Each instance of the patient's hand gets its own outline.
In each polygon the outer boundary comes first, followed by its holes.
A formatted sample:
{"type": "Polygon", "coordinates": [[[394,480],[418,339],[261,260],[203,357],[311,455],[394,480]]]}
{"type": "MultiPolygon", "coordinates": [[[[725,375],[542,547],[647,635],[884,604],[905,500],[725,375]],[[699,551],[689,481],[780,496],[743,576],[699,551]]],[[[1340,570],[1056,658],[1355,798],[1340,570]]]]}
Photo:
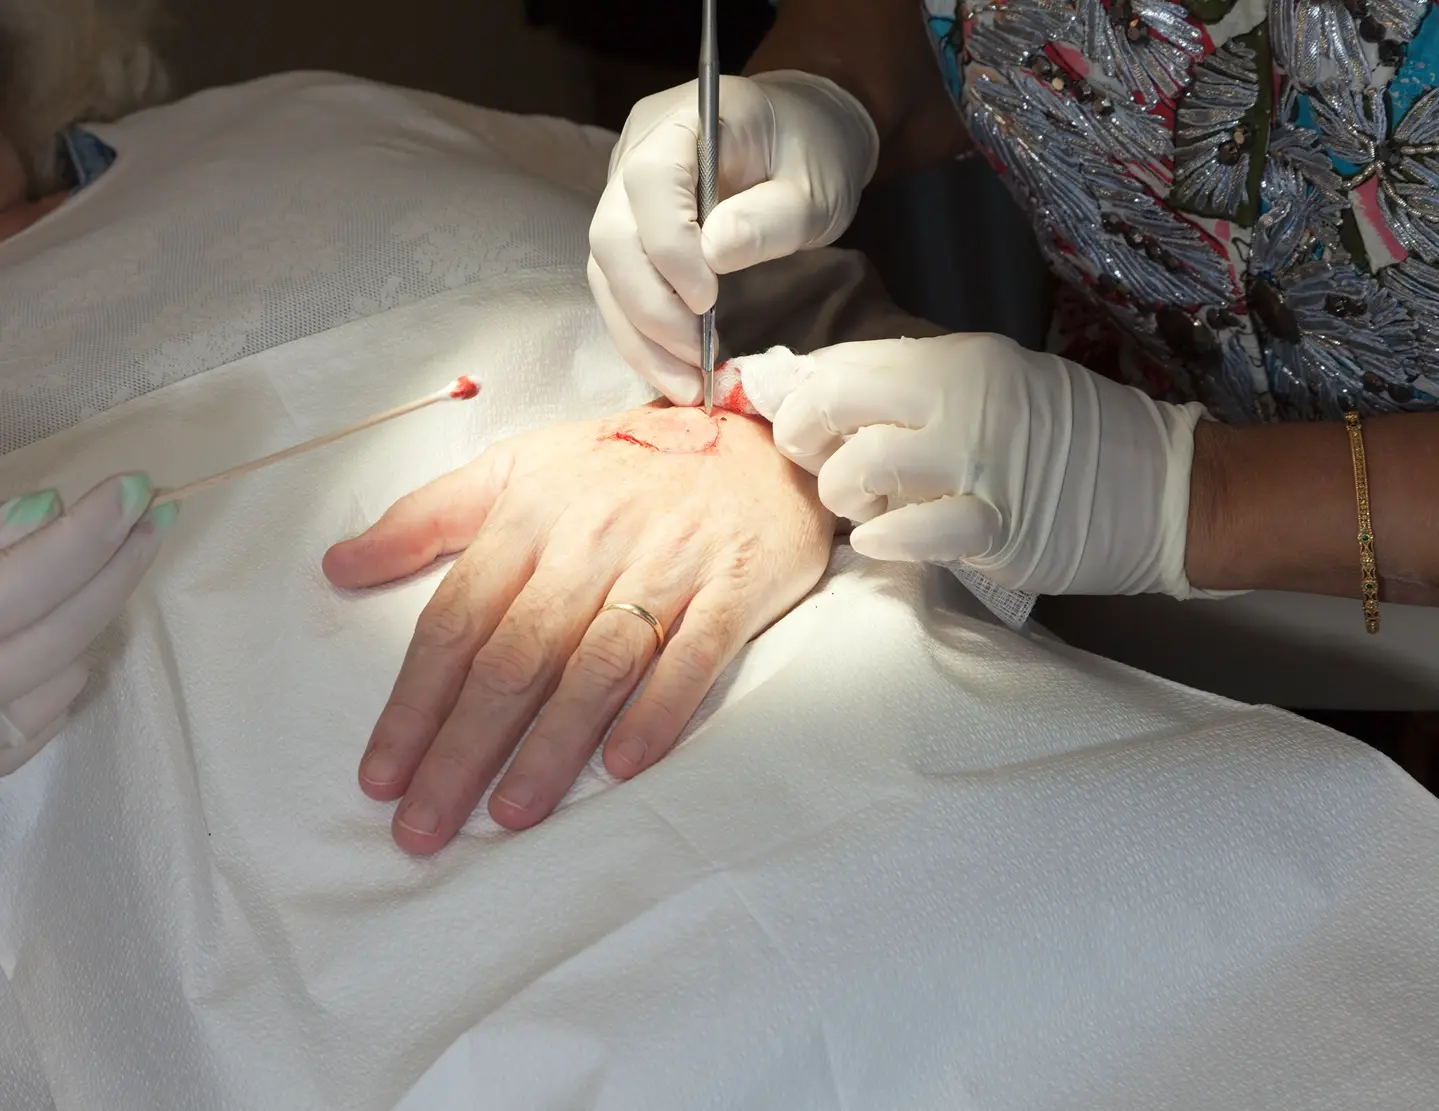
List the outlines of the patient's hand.
{"type": "Polygon", "coordinates": [[[490,814],[504,827],[525,829],[546,817],[566,792],[652,661],[658,638],[647,622],[628,611],[600,611],[608,602],[632,602],[656,616],[670,636],[645,690],[617,723],[604,748],[606,768],[628,779],[667,753],[716,678],[747,640],[786,612],[815,584],[827,563],[834,522],[817,500],[813,480],[774,451],[766,425],[733,414],[707,418],[700,410],[645,407],[603,421],[562,424],[497,444],[471,464],[398,501],[368,532],[327,552],[325,573],[339,587],[368,587],[410,575],[445,554],[463,551],[420,617],[404,664],[360,766],[361,789],[377,800],[401,799],[392,827],[398,845],[416,854],[438,851],[461,827],[532,721],[536,722],[489,802],[490,814]]]}

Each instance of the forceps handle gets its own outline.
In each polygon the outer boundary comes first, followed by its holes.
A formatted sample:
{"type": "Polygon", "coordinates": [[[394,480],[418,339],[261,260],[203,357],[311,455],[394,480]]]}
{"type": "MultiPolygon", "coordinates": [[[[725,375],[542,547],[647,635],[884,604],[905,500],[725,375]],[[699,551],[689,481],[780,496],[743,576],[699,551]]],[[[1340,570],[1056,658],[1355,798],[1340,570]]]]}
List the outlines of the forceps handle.
{"type": "MultiPolygon", "coordinates": [[[[719,62],[718,58],[716,0],[702,0],[702,28],[699,67],[699,105],[700,129],[698,140],[698,221],[703,225],[717,201],[719,110],[719,62]]],[[[705,413],[711,413],[713,406],[713,379],[717,353],[717,339],[715,329],[715,310],[712,306],[702,317],[701,355],[705,413]]]]}
{"type": "Polygon", "coordinates": [[[698,142],[699,180],[698,184],[699,220],[702,225],[717,202],[719,98],[719,67],[716,25],[716,0],[703,0],[703,20],[699,66],[699,113],[701,126],[698,142]]]}

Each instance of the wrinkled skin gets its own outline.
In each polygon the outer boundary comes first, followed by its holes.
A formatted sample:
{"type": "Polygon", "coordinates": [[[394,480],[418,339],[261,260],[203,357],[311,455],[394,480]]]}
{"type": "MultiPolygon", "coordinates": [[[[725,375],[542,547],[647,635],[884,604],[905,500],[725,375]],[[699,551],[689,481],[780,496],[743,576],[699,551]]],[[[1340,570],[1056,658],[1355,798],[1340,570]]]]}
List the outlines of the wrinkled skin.
{"type": "Polygon", "coordinates": [[[742,417],[655,406],[605,420],[560,424],[497,444],[472,463],[401,499],[367,532],[328,551],[323,566],[332,583],[347,588],[374,586],[410,575],[444,554],[462,552],[420,617],[398,678],[360,764],[360,787],[375,800],[401,800],[392,822],[395,841],[412,854],[436,853],[461,828],[531,722],[536,723],[489,801],[490,814],[501,826],[523,830],[546,818],[567,791],[653,660],[657,639],[649,624],[627,611],[600,611],[608,602],[632,602],[651,612],[670,634],[651,678],[605,742],[604,762],[611,774],[629,779],[668,753],[712,684],[744,644],[798,602],[815,584],[826,566],[835,522],[817,500],[813,479],[774,451],[766,424],[742,417]]]}

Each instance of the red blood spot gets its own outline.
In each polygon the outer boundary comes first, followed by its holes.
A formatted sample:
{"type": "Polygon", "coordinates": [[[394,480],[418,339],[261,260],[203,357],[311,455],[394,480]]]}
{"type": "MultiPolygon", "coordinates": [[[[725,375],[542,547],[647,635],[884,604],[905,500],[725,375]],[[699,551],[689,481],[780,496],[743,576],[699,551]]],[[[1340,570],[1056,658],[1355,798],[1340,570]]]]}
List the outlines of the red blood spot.
{"type": "Polygon", "coordinates": [[[610,438],[618,441],[630,443],[654,451],[660,450],[655,445],[639,438],[627,432],[621,431],[614,434],[610,438]]]}
{"type": "Polygon", "coordinates": [[[464,400],[474,399],[480,391],[479,384],[467,376],[462,376],[456,379],[450,393],[451,399],[464,400]]]}

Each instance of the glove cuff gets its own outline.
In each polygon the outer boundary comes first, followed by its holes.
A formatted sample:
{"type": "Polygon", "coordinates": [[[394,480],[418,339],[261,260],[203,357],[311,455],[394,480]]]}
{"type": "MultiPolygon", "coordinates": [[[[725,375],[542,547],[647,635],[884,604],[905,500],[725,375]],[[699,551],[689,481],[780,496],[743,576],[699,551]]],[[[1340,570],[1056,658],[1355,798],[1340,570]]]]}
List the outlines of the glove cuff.
{"type": "Polygon", "coordinates": [[[877,170],[880,152],[880,140],[877,128],[869,113],[857,98],[830,79],[798,70],[775,70],[755,75],[749,79],[772,94],[790,95],[814,105],[828,119],[835,119],[840,125],[839,140],[847,150],[862,152],[864,156],[863,171],[860,177],[861,185],[868,185],[877,170]]]}

